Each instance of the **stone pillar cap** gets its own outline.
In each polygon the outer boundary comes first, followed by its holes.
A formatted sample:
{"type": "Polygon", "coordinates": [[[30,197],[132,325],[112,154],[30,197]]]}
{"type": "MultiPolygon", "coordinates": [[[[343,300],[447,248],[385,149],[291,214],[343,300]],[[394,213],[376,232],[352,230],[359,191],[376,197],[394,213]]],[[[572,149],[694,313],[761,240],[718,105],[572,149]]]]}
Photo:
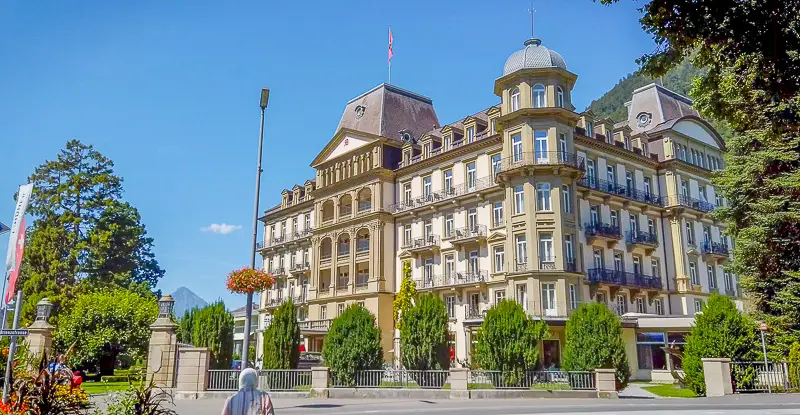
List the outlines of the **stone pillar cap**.
{"type": "Polygon", "coordinates": [[[615,373],[616,371],[616,369],[610,368],[599,368],[595,369],[595,372],[602,373],[615,373]]]}
{"type": "Polygon", "coordinates": [[[706,362],[711,362],[730,363],[731,361],[731,359],[727,358],[702,358],[701,361],[706,362]]]}

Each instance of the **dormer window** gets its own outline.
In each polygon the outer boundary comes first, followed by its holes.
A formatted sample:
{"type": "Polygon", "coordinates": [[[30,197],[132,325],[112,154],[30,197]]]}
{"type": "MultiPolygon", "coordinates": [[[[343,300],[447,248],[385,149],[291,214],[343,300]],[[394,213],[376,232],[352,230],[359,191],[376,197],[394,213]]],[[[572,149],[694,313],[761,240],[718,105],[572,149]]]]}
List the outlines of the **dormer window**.
{"type": "Polygon", "coordinates": [[[533,89],[533,108],[545,108],[545,87],[541,84],[536,84],[533,89]]]}
{"type": "Polygon", "coordinates": [[[514,88],[511,92],[511,111],[515,111],[519,110],[520,106],[520,97],[519,90],[518,88],[514,88]]]}
{"type": "Polygon", "coordinates": [[[592,138],[594,138],[594,133],[593,124],[591,121],[587,121],[586,124],[586,136],[592,138]]]}
{"type": "Polygon", "coordinates": [[[564,108],[564,94],[563,90],[560,86],[556,86],[556,106],[560,108],[564,108]]]}
{"type": "Polygon", "coordinates": [[[496,119],[492,119],[491,122],[491,130],[492,134],[496,134],[497,133],[496,124],[496,119]]]}
{"type": "Polygon", "coordinates": [[[473,126],[467,128],[467,143],[471,143],[474,141],[475,133],[475,127],[473,126]]]}

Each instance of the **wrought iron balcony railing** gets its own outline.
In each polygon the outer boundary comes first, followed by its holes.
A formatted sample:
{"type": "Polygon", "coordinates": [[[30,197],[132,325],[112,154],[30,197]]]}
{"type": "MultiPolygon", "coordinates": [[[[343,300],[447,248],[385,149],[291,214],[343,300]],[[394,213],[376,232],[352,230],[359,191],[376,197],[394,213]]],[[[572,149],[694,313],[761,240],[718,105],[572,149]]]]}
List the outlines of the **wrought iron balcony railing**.
{"type": "Polygon", "coordinates": [[[721,243],[707,241],[702,244],[702,254],[709,254],[727,256],[729,255],[729,250],[727,246],[721,243]]]}
{"type": "Polygon", "coordinates": [[[431,234],[427,236],[404,241],[402,249],[412,249],[410,250],[418,249],[422,249],[430,247],[439,245],[439,236],[431,234]]]}
{"type": "Polygon", "coordinates": [[[494,176],[486,176],[488,177],[479,178],[462,184],[426,194],[419,197],[415,198],[391,205],[389,208],[391,213],[398,213],[454,198],[477,191],[483,190],[496,185],[494,176]]]}
{"type": "Polygon", "coordinates": [[[585,235],[588,237],[597,236],[620,239],[621,238],[621,234],[619,226],[598,222],[596,223],[586,223],[584,226],[585,235]]]}
{"type": "Polygon", "coordinates": [[[446,230],[445,235],[443,239],[451,239],[456,240],[471,239],[475,238],[484,237],[487,235],[487,230],[485,225],[474,225],[476,226],[467,227],[456,229],[450,229],[446,230]]]}
{"type": "Polygon", "coordinates": [[[587,269],[587,278],[589,282],[596,283],[604,283],[625,286],[661,290],[663,286],[662,280],[658,277],[610,269],[597,268],[587,269]]]}
{"type": "Polygon", "coordinates": [[[578,181],[578,185],[584,187],[595,190],[598,190],[607,193],[617,195],[629,199],[649,204],[655,206],[663,206],[664,204],[662,199],[654,194],[620,185],[616,183],[594,177],[584,177],[578,181]]]}
{"type": "Polygon", "coordinates": [[[715,204],[705,201],[698,200],[685,195],[680,194],[671,197],[671,202],[677,202],[678,205],[684,206],[707,213],[710,212],[716,208],[715,204]]]}
{"type": "Polygon", "coordinates": [[[544,165],[544,166],[559,165],[569,166],[581,170],[585,170],[585,162],[583,158],[574,154],[565,152],[523,152],[516,153],[509,157],[504,158],[501,162],[499,173],[522,167],[544,165]]]}
{"type": "Polygon", "coordinates": [[[626,244],[641,244],[645,245],[658,246],[659,243],[656,234],[651,233],[646,231],[626,231],[626,244]]]}

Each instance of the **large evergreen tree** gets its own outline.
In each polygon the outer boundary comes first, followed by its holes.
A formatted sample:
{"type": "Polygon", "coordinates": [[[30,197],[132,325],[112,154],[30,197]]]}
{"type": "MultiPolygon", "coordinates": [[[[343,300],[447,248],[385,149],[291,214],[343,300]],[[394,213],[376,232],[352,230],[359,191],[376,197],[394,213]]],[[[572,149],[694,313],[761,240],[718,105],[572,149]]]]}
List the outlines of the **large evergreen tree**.
{"type": "Polygon", "coordinates": [[[34,219],[28,233],[25,256],[20,275],[20,284],[27,296],[22,314],[29,320],[34,313],[36,302],[46,295],[58,307],[81,293],[104,287],[119,287],[140,290],[152,290],[164,273],[152,254],[153,239],[148,237],[137,210],[122,200],[122,179],[113,172],[113,162],[88,145],[72,139],[54,160],[47,161],[36,168],[28,180],[34,187],[28,212],[34,219]]]}
{"type": "Polygon", "coordinates": [[[506,384],[514,385],[521,381],[526,371],[536,369],[539,362],[539,341],[547,337],[548,333],[548,326],[542,321],[534,321],[526,314],[521,305],[514,301],[504,300],[489,309],[479,331],[475,352],[477,363],[482,369],[502,371],[506,384]]]}
{"type": "Polygon", "coordinates": [[[450,361],[447,341],[449,320],[446,307],[441,298],[432,294],[426,294],[418,297],[415,305],[405,312],[403,318],[404,322],[400,331],[401,354],[404,367],[411,370],[448,370],[450,361]]]}
{"type": "Polygon", "coordinates": [[[263,335],[264,342],[263,349],[263,369],[296,369],[299,361],[300,329],[296,316],[294,303],[289,301],[284,303],[274,312],[272,320],[269,326],[265,331],[263,335]]]}
{"type": "Polygon", "coordinates": [[[211,356],[211,369],[229,369],[232,357],[233,345],[233,331],[234,323],[232,315],[225,308],[224,303],[220,300],[197,311],[193,317],[192,344],[197,347],[205,347],[209,349],[211,356]]]}
{"type": "MultiPolygon", "coordinates": [[[[782,354],[787,352],[790,344],[800,338],[800,254],[800,156],[800,44],[800,0],[743,1],[739,0],[649,0],[642,7],[641,24],[657,43],[655,51],[640,58],[644,72],[657,77],[688,57],[695,66],[705,68],[706,72],[696,79],[692,89],[695,105],[704,116],[726,122],[734,133],[727,143],[726,167],[716,180],[719,192],[729,201],[726,207],[718,209],[717,217],[727,224],[729,233],[735,238],[734,259],[731,270],[737,273],[760,318],[766,320],[774,330],[774,350],[782,354]]],[[[619,0],[599,0],[607,5],[619,0]]]]}
{"type": "Polygon", "coordinates": [[[600,368],[615,369],[617,380],[621,387],[626,386],[631,376],[622,335],[622,327],[619,318],[611,312],[606,305],[598,303],[582,304],[570,317],[567,322],[565,331],[566,341],[563,352],[563,368],[568,371],[588,371],[600,368]]]}
{"type": "MultiPolygon", "coordinates": [[[[710,297],[702,312],[696,315],[694,326],[687,337],[682,360],[686,385],[699,395],[705,394],[705,385],[702,358],[728,358],[734,361],[753,361],[758,359],[758,343],[756,335],[757,329],[753,321],[739,312],[732,300],[716,293],[710,297]]],[[[737,373],[733,373],[736,381],[737,373]]]]}
{"type": "Polygon", "coordinates": [[[375,316],[365,308],[356,304],[352,304],[333,320],[323,346],[323,356],[326,363],[337,380],[337,382],[346,383],[354,382],[357,371],[382,369],[383,361],[383,351],[381,347],[381,335],[380,330],[376,325],[375,316]]]}

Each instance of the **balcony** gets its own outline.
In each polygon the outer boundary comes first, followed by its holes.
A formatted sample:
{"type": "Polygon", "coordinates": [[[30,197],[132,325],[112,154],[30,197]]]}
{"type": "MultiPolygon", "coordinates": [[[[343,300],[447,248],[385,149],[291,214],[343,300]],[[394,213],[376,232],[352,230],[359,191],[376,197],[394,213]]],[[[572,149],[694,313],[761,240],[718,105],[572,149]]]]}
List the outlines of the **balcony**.
{"type": "Polygon", "coordinates": [[[564,319],[570,316],[580,303],[576,301],[575,305],[565,301],[554,301],[550,302],[546,301],[529,301],[526,310],[527,314],[536,318],[562,318],[564,319]]]}
{"type": "Polygon", "coordinates": [[[616,183],[594,177],[584,177],[577,182],[578,186],[601,192],[606,194],[618,196],[622,198],[662,208],[664,204],[662,199],[654,194],[634,189],[630,189],[625,186],[620,185],[616,183]]]}
{"type": "Polygon", "coordinates": [[[367,291],[369,287],[369,285],[368,276],[359,276],[355,285],[355,290],[356,292],[367,291]]]}
{"type": "Polygon", "coordinates": [[[552,271],[556,270],[556,263],[555,258],[551,257],[549,258],[541,258],[540,261],[539,266],[539,270],[544,271],[552,271]]]}
{"type": "Polygon", "coordinates": [[[524,272],[528,271],[528,265],[527,261],[523,262],[516,262],[514,268],[514,272],[524,272]]]}
{"type": "Polygon", "coordinates": [[[447,287],[454,287],[464,285],[484,284],[488,279],[488,271],[484,270],[474,270],[476,271],[457,272],[452,274],[423,276],[423,280],[417,280],[417,289],[427,289],[447,287]]]}
{"type": "Polygon", "coordinates": [[[496,186],[495,178],[492,175],[474,180],[472,183],[464,183],[459,185],[444,189],[402,202],[390,205],[389,210],[393,213],[400,213],[442,202],[487,189],[492,188],[496,186]]]}
{"type": "Polygon", "coordinates": [[[475,225],[475,226],[456,229],[451,229],[447,231],[443,240],[450,240],[453,245],[465,245],[473,243],[479,243],[485,240],[487,235],[487,230],[485,225],[475,225]]]}
{"type": "Polygon", "coordinates": [[[310,270],[310,263],[308,262],[299,262],[301,263],[296,263],[292,265],[291,272],[294,273],[302,273],[306,272],[310,270]]]}
{"type": "Polygon", "coordinates": [[[331,297],[332,295],[332,287],[328,286],[327,287],[318,289],[317,296],[320,298],[331,297]]]}
{"type": "Polygon", "coordinates": [[[639,252],[649,256],[658,247],[659,243],[656,235],[652,233],[644,231],[626,231],[626,242],[629,252],[639,252]]]}
{"type": "Polygon", "coordinates": [[[272,276],[282,276],[287,275],[286,269],[283,267],[278,267],[274,269],[270,272],[274,275],[272,276]]]}
{"type": "Polygon", "coordinates": [[[307,302],[308,298],[307,288],[304,288],[301,290],[293,296],[293,302],[296,304],[302,304],[307,302]]]}
{"type": "Polygon", "coordinates": [[[702,254],[705,260],[712,260],[723,261],[729,259],[729,251],[728,247],[720,243],[707,241],[702,244],[702,254]]]}
{"type": "Polygon", "coordinates": [[[692,198],[686,195],[672,195],[668,197],[667,206],[680,206],[692,209],[699,212],[704,213],[708,213],[712,211],[716,208],[715,204],[700,200],[692,198]]]}
{"type": "Polygon", "coordinates": [[[345,294],[349,291],[350,291],[349,283],[349,279],[345,280],[341,280],[337,281],[337,283],[336,290],[337,294],[345,294]]]}
{"type": "Polygon", "coordinates": [[[342,219],[351,217],[353,211],[352,206],[343,206],[340,210],[339,218],[342,219]]]}
{"type": "Polygon", "coordinates": [[[360,201],[358,204],[358,210],[357,212],[359,215],[371,212],[372,210],[372,206],[371,201],[360,201]]]}
{"type": "Polygon", "coordinates": [[[413,239],[409,241],[405,241],[403,246],[401,248],[411,253],[421,253],[431,251],[438,248],[440,243],[438,235],[428,235],[428,236],[420,238],[413,239]]]}
{"type": "Polygon", "coordinates": [[[571,153],[561,152],[523,152],[503,159],[499,170],[496,176],[498,182],[505,182],[516,175],[526,176],[530,176],[539,170],[551,171],[555,168],[561,168],[568,172],[572,172],[577,178],[585,169],[585,163],[583,158],[571,153]]]}
{"type": "Polygon", "coordinates": [[[312,234],[312,228],[305,228],[307,229],[299,230],[294,232],[292,237],[292,241],[298,241],[305,240],[310,238],[312,234]]]}
{"type": "Polygon", "coordinates": [[[299,321],[298,323],[301,333],[326,333],[330,328],[331,323],[332,319],[321,319],[319,320],[311,320],[299,321]]]}
{"type": "Polygon", "coordinates": [[[661,278],[628,272],[609,269],[597,268],[588,269],[587,278],[590,283],[598,283],[610,285],[615,285],[633,288],[652,290],[662,290],[662,282],[661,278]]]}
{"type": "Polygon", "coordinates": [[[465,320],[478,320],[482,321],[485,317],[487,310],[481,310],[480,306],[465,304],[465,320]]]}
{"type": "Polygon", "coordinates": [[[610,249],[622,238],[619,226],[599,222],[597,223],[588,223],[584,224],[584,230],[588,243],[591,244],[595,241],[600,241],[605,242],[610,249]]]}

